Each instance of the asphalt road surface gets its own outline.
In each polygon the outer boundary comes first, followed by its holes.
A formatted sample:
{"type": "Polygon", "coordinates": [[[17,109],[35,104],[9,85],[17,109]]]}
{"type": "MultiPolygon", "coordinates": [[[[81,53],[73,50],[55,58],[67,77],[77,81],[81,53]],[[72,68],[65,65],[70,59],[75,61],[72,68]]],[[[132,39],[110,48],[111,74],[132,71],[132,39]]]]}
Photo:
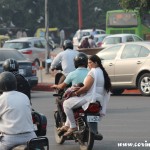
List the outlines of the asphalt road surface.
{"type": "MultiPolygon", "coordinates": [[[[99,131],[102,135],[103,133],[104,139],[101,141],[96,141],[94,145],[93,150],[144,150],[149,150],[150,148],[150,97],[144,97],[140,95],[124,95],[122,96],[111,96],[111,98],[108,107],[107,115],[103,118],[101,122],[99,122],[99,131]]],[[[33,91],[32,94],[32,104],[34,109],[46,115],[48,120],[47,135],[49,142],[50,150],[79,150],[79,145],[73,141],[64,141],[66,142],[62,145],[58,145],[55,141],[54,134],[54,127],[55,123],[54,122],[53,113],[56,108],[55,103],[55,98],[51,95],[54,93],[50,92],[39,92],[33,91]]]]}

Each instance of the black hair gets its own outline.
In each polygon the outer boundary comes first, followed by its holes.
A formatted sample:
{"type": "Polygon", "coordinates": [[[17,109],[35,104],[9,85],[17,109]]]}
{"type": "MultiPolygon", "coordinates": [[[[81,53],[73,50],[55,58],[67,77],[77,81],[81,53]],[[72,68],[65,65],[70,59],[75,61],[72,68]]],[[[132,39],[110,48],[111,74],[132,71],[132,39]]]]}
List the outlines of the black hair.
{"type": "Polygon", "coordinates": [[[102,69],[104,77],[104,87],[107,92],[111,91],[111,82],[107,72],[106,71],[101,62],[101,60],[97,55],[93,55],[89,57],[89,61],[90,60],[95,63],[97,63],[100,68],[102,69]]]}

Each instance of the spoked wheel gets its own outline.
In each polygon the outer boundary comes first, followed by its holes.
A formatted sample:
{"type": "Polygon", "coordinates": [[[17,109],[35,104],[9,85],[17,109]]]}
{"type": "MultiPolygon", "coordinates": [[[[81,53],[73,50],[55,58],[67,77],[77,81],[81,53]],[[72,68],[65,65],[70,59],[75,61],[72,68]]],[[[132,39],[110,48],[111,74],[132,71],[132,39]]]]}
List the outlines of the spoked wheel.
{"type": "Polygon", "coordinates": [[[62,124],[60,116],[57,110],[54,115],[55,120],[56,124],[55,128],[54,126],[54,131],[56,143],[61,144],[63,144],[65,142],[65,138],[63,136],[59,136],[58,133],[58,128],[62,126],[62,124]]]}
{"type": "Polygon", "coordinates": [[[87,131],[86,131],[83,141],[83,143],[80,143],[80,150],[92,150],[94,143],[94,133],[93,133],[89,130],[87,131]]]}
{"type": "Polygon", "coordinates": [[[142,75],[139,79],[138,83],[138,87],[141,92],[143,96],[150,96],[150,73],[146,73],[142,75]]]}

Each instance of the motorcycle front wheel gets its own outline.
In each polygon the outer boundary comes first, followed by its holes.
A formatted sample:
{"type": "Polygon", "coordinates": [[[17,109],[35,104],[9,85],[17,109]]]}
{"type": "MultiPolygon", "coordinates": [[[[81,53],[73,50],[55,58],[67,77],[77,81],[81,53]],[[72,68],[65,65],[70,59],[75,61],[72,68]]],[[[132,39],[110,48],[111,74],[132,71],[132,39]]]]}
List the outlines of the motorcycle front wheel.
{"type": "Polygon", "coordinates": [[[82,142],[81,144],[80,142],[80,150],[92,150],[94,143],[94,135],[95,137],[94,133],[89,130],[88,129],[85,133],[84,138],[82,142]]]}
{"type": "Polygon", "coordinates": [[[63,144],[65,142],[65,138],[63,136],[59,136],[58,133],[58,127],[61,127],[62,125],[61,119],[58,111],[56,111],[54,115],[56,126],[55,124],[54,131],[56,143],[61,144],[63,144]]]}

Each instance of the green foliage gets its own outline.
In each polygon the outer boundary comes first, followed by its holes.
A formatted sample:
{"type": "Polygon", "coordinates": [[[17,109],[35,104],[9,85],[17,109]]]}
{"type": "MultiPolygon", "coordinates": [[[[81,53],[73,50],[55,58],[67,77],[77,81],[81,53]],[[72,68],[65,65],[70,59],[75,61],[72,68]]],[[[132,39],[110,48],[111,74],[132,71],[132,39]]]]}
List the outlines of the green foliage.
{"type": "MultiPolygon", "coordinates": [[[[0,0],[0,28],[5,27],[11,27],[12,23],[14,24],[16,28],[27,28],[33,31],[34,32],[37,28],[46,26],[45,25],[45,0],[0,0]]],[[[49,27],[67,28],[71,28],[75,30],[78,29],[78,0],[48,0],[49,18],[49,27]]],[[[93,27],[106,29],[105,28],[106,11],[120,8],[118,5],[118,0],[82,0],[82,12],[83,24],[83,28],[93,28],[93,27]]]]}
{"type": "Polygon", "coordinates": [[[146,11],[150,10],[150,0],[119,0],[120,6],[124,9],[134,9],[139,8],[140,12],[143,13],[146,11]]]}

